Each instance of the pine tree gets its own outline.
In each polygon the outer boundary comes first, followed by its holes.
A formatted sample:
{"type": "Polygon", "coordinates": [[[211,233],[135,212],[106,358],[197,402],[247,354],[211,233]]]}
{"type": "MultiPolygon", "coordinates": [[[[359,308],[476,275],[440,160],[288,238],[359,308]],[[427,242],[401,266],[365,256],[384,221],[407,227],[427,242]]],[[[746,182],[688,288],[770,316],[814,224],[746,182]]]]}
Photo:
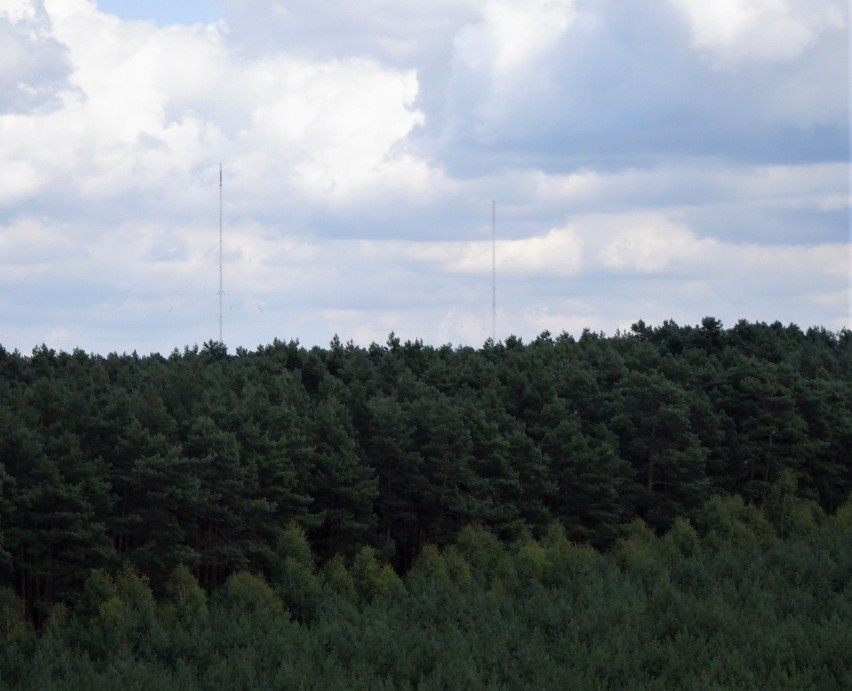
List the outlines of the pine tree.
{"type": "Polygon", "coordinates": [[[684,390],[657,373],[634,372],[627,376],[619,387],[615,418],[613,424],[619,435],[622,455],[631,462],[636,472],[638,508],[652,526],[659,528],[668,527],[677,515],[683,515],[702,502],[706,495],[707,485],[705,466],[708,453],[692,430],[689,415],[688,396],[684,390]]]}
{"type": "Polygon", "coordinates": [[[320,556],[327,557],[339,552],[350,556],[374,534],[375,520],[373,505],[378,493],[377,481],[373,470],[362,462],[354,439],[345,408],[336,398],[330,398],[317,404],[312,421],[312,434],[315,470],[312,480],[311,495],[314,502],[311,509],[319,516],[319,524],[311,531],[320,556]]]}

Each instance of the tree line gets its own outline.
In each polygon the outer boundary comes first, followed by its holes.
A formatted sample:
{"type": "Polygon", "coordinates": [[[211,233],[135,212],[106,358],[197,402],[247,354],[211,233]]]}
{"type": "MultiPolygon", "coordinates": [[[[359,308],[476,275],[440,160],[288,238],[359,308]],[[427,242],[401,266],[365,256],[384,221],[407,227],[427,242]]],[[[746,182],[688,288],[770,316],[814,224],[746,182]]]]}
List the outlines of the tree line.
{"type": "Polygon", "coordinates": [[[205,593],[213,593],[238,574],[251,573],[273,581],[283,539],[297,525],[320,566],[338,561],[351,568],[365,546],[394,574],[408,573],[429,544],[441,549],[455,543],[466,528],[477,525],[508,544],[526,534],[540,540],[557,524],[571,543],[607,551],[629,534],[637,519],[659,536],[671,531],[679,518],[696,523],[714,497],[738,497],[744,507],[759,507],[780,538],[804,523],[819,525],[843,506],[852,490],[852,332],[741,321],[729,329],[708,317],[697,326],[634,324],[630,331],[609,337],[586,330],[579,338],[545,332],[527,344],[515,336],[477,348],[427,345],[389,336],[386,344],[364,347],[334,339],[327,348],[304,348],[295,339],[229,353],[224,344],[212,341],[166,355],[65,353],[40,345],[28,356],[0,349],[0,584],[20,602],[25,618],[43,627],[58,605],[80,602],[95,572],[138,574],[158,597],[166,594],[176,569],[184,568],[205,593]]]}

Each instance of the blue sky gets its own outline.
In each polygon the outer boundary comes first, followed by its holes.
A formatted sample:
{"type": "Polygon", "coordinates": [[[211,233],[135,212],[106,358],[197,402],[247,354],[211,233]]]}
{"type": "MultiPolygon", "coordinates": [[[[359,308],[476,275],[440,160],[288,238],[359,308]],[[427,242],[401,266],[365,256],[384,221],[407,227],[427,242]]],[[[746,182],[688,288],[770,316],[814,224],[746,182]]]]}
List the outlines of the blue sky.
{"type": "Polygon", "coordinates": [[[97,0],[97,7],[101,11],[115,15],[126,20],[146,20],[153,21],[162,26],[177,23],[191,24],[199,22],[213,22],[220,18],[222,11],[222,3],[212,0],[97,0]]]}
{"type": "Polygon", "coordinates": [[[224,164],[224,341],[253,349],[277,337],[325,346],[334,334],[359,343],[384,342],[389,332],[429,342],[480,345],[491,333],[491,201],[497,200],[497,337],[590,329],[612,333],[638,320],[695,324],[710,314],[729,326],[742,319],[850,328],[849,5],[843,0],[644,0],[367,0],[361,3],[296,0],[197,0],[169,3],[92,0],[0,0],[0,345],[27,352],[37,344],[99,352],[165,352],[218,337],[218,165],[224,164]]]}

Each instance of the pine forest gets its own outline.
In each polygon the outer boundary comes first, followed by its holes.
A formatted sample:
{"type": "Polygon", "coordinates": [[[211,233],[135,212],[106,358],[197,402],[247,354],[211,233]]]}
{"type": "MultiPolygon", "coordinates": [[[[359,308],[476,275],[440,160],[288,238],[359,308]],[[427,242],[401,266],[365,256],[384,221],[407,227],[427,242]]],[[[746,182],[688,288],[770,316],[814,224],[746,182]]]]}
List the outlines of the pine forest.
{"type": "Polygon", "coordinates": [[[403,342],[394,334],[365,348],[335,337],[326,349],[277,340],[251,351],[211,341],[164,355],[66,353],[41,345],[27,355],[0,348],[0,689],[849,689],[852,681],[852,332],[741,321],[729,328],[710,316],[696,326],[635,324],[625,333],[541,334],[527,344],[515,336],[474,347],[403,342]]]}

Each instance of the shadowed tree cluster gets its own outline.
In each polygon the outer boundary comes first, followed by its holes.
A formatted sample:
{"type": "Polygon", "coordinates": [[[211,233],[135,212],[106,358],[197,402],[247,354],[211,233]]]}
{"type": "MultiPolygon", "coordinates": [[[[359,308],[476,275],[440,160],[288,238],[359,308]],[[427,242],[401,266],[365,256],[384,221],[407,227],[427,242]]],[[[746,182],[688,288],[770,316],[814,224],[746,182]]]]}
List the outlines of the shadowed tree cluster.
{"type": "Polygon", "coordinates": [[[761,510],[737,497],[715,497],[700,507],[694,523],[679,516],[661,536],[636,518],[606,554],[569,540],[561,524],[552,522],[538,539],[524,529],[509,541],[481,527],[468,525],[444,548],[426,544],[403,579],[369,546],[361,546],[347,565],[339,554],[320,566],[303,530],[292,523],[283,530],[272,553],[269,578],[245,570],[235,571],[208,594],[187,566],[173,568],[158,591],[132,567],[115,572],[91,570],[73,604],[54,606],[39,633],[21,617],[21,601],[10,588],[0,588],[0,687],[7,689],[255,689],[504,689],[699,688],[845,689],[852,684],[850,616],[852,612],[852,507],[848,503],[829,518],[796,496],[792,476],[786,474],[770,487],[770,500],[761,510]]]}

